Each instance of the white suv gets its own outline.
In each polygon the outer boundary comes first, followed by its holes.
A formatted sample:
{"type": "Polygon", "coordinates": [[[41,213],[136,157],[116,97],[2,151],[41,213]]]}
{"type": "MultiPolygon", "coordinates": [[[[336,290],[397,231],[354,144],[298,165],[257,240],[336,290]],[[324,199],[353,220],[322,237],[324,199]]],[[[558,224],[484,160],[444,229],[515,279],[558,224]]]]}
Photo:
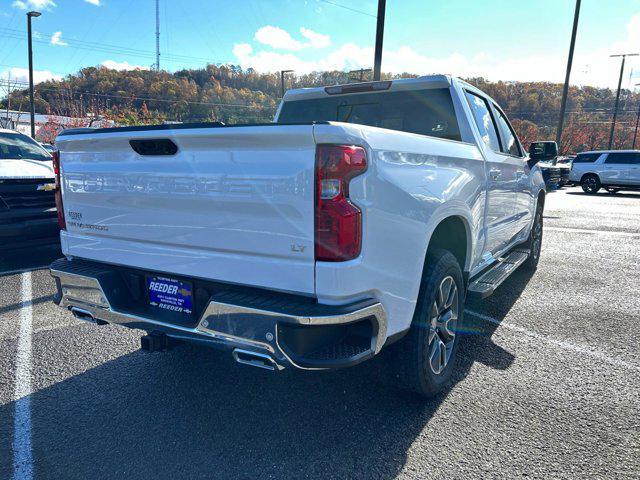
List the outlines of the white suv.
{"type": "Polygon", "coordinates": [[[595,151],[579,153],[573,161],[570,176],[570,182],[581,185],[585,193],[594,194],[604,187],[610,193],[615,193],[622,189],[633,190],[640,189],[640,150],[611,150],[607,151],[595,151]]]}

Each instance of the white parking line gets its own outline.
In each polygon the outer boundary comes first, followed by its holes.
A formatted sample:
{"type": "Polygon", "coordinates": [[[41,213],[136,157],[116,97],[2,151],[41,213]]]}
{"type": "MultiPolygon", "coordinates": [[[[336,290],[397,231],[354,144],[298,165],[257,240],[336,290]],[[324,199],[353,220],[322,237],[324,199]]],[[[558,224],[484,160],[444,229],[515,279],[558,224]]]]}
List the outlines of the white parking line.
{"type": "Polygon", "coordinates": [[[12,270],[4,271],[0,270],[0,276],[7,276],[22,273],[36,271],[46,269],[50,267],[47,265],[43,266],[33,267],[25,269],[12,270]]]}
{"type": "Polygon", "coordinates": [[[640,366],[620,359],[610,354],[606,354],[593,348],[574,344],[560,340],[556,340],[516,325],[511,324],[465,308],[466,313],[486,321],[514,331],[516,331],[536,340],[550,344],[560,348],[591,357],[603,362],[619,367],[640,372],[640,366]]]}
{"type": "Polygon", "coordinates": [[[597,234],[629,237],[633,237],[640,238],[640,233],[633,232],[629,232],[606,230],[599,230],[585,229],[566,227],[556,227],[546,226],[543,228],[547,231],[555,231],[569,233],[597,234]]]}
{"type": "Polygon", "coordinates": [[[21,274],[21,293],[20,324],[17,350],[15,388],[14,399],[15,403],[13,452],[13,479],[18,480],[29,480],[33,478],[33,465],[31,435],[31,366],[32,334],[32,284],[31,273],[27,272],[21,274]]]}

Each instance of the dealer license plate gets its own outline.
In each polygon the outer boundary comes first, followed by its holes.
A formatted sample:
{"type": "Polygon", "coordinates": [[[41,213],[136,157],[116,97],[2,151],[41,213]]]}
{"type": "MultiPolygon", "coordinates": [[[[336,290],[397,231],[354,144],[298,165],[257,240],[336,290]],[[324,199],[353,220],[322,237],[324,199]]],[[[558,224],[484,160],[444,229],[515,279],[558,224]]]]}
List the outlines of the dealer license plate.
{"type": "Polygon", "coordinates": [[[188,314],[192,314],[193,305],[192,284],[165,277],[157,276],[148,276],[147,283],[150,305],[159,308],[169,311],[188,314]]]}

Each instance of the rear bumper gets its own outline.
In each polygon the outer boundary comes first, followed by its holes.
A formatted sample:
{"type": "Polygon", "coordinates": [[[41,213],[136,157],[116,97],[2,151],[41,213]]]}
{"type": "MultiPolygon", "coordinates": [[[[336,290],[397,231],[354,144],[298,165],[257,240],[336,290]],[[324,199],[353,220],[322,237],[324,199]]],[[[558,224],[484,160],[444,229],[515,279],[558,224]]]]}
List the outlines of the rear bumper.
{"type": "Polygon", "coordinates": [[[38,218],[26,218],[19,216],[12,217],[6,214],[0,216],[0,244],[4,246],[13,246],[20,247],[25,245],[25,242],[36,242],[41,241],[45,243],[54,241],[59,241],[59,230],[57,216],[54,211],[53,215],[42,216],[38,218]]]}
{"type": "Polygon", "coordinates": [[[126,284],[122,279],[123,275],[132,275],[129,271],[123,272],[122,268],[78,259],[72,260],[62,259],[53,263],[50,269],[58,287],[56,303],[72,311],[77,318],[98,323],[109,323],[165,334],[170,337],[269,357],[277,368],[291,366],[302,369],[320,369],[339,368],[354,365],[372,357],[379,352],[386,340],[387,318],[382,305],[374,300],[365,300],[339,306],[320,305],[314,299],[228,285],[207,283],[210,296],[203,310],[191,324],[185,324],[159,318],[147,309],[143,311],[132,306],[127,299],[126,284]]]}

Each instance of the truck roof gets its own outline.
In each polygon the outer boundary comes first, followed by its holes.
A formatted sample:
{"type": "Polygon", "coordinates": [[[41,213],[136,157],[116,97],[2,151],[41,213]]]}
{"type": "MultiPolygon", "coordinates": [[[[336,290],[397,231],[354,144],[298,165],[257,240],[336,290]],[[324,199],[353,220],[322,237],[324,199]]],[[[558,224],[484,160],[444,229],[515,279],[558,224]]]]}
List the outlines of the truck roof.
{"type": "Polygon", "coordinates": [[[393,91],[412,90],[434,88],[446,88],[450,86],[454,80],[462,81],[448,75],[437,74],[413,78],[406,78],[393,80],[355,83],[320,87],[293,89],[286,92],[283,101],[290,101],[328,97],[335,94],[346,93],[365,93],[373,91],[393,91]]]}
{"type": "Polygon", "coordinates": [[[593,154],[598,153],[596,154],[611,153],[640,153],[640,150],[626,149],[611,149],[609,150],[594,150],[581,152],[578,154],[593,154]]]}

